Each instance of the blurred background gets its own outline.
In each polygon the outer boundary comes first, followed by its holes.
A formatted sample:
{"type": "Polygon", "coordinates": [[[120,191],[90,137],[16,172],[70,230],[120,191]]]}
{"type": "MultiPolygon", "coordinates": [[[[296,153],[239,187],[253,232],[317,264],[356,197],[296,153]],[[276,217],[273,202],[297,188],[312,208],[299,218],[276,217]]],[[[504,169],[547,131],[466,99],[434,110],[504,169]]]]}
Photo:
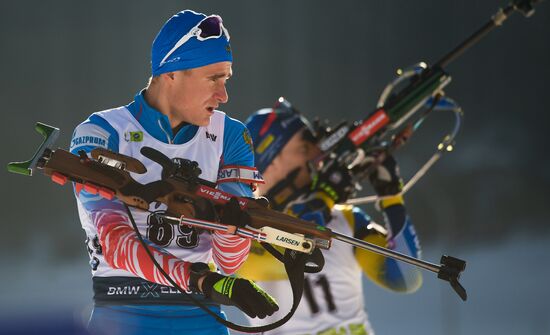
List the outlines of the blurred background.
{"type": "MultiPolygon", "coordinates": [[[[142,1],[0,1],[1,66],[4,79],[0,83],[5,128],[2,132],[2,164],[30,158],[42,139],[33,129],[36,120],[60,127],[61,135],[57,145],[66,149],[74,127],[96,111],[126,104],[145,86],[150,73],[150,44],[163,23],[173,14],[187,8],[210,14],[220,14],[229,30],[234,54],[233,76],[228,85],[230,100],[221,110],[241,120],[259,108],[272,106],[278,97],[283,95],[308,117],[316,116],[333,122],[359,120],[372,111],[385,84],[394,78],[396,69],[422,61],[432,64],[486,22],[506,0],[471,1],[404,0],[368,1],[142,1]]],[[[468,289],[469,300],[463,303],[444,282],[425,272],[425,285],[414,295],[401,295],[387,292],[365,281],[366,306],[377,334],[550,334],[550,234],[549,215],[550,162],[547,137],[550,120],[548,97],[550,70],[550,4],[542,3],[530,20],[516,14],[447,68],[454,80],[445,91],[463,107],[466,118],[454,151],[444,157],[406,196],[409,212],[418,230],[426,259],[437,263],[441,254],[449,254],[469,261],[461,282],[468,289]]],[[[84,238],[70,187],[59,187],[40,174],[32,178],[7,173],[5,169],[0,172],[2,213],[0,256],[0,333],[32,333],[40,324],[40,333],[80,333],[91,309],[91,281],[84,238]]],[[[453,116],[443,112],[430,117],[425,125],[396,156],[406,180],[431,156],[440,140],[452,128],[453,116]]],[[[380,221],[375,209],[368,205],[364,208],[380,221]]],[[[240,320],[234,310],[229,315],[240,320]]]]}

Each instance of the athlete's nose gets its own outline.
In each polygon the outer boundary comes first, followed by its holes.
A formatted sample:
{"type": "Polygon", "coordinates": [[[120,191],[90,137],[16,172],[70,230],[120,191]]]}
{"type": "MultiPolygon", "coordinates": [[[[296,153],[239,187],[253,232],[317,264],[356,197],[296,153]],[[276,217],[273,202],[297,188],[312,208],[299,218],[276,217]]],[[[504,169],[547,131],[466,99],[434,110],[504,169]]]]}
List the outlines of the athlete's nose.
{"type": "Polygon", "coordinates": [[[228,100],[228,95],[225,83],[220,86],[215,93],[217,101],[220,103],[226,103],[228,100]]]}

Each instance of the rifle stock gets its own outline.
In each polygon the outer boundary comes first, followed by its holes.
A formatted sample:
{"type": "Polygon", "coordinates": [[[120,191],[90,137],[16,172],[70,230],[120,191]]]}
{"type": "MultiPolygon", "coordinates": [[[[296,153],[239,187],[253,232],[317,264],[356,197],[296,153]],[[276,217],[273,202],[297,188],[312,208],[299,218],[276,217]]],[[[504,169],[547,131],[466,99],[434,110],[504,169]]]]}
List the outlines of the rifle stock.
{"type": "MultiPolygon", "coordinates": [[[[178,178],[170,177],[146,184],[142,184],[135,180],[126,169],[130,168],[137,173],[147,172],[142,163],[131,157],[109,151],[105,149],[94,149],[91,154],[92,159],[84,155],[78,156],[59,148],[49,154],[43,167],[44,174],[51,176],[54,181],[63,184],[68,180],[81,184],[87,191],[103,195],[113,195],[129,206],[149,211],[149,205],[153,202],[161,202],[167,206],[167,212],[176,216],[194,217],[199,213],[203,213],[214,207],[210,204],[220,205],[225,203],[235,196],[206,185],[190,183],[178,178]],[[107,155],[110,163],[116,161],[125,163],[126,170],[121,163],[115,167],[102,162],[107,155]]],[[[250,215],[252,227],[258,229],[267,226],[287,232],[325,240],[331,240],[331,233],[330,229],[266,208],[249,198],[238,198],[240,205],[250,215]]]]}

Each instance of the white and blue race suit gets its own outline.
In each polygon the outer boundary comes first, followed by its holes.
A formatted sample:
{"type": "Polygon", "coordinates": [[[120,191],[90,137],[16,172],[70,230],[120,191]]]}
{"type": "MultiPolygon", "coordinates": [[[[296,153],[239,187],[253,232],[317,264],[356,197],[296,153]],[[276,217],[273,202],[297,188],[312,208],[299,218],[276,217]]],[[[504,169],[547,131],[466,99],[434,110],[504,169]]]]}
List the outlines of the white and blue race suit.
{"type": "MultiPolygon", "coordinates": [[[[109,200],[87,192],[80,184],[75,184],[75,193],[82,226],[87,236],[87,244],[92,270],[95,306],[89,324],[90,331],[94,333],[121,334],[227,334],[227,329],[197,307],[185,301],[180,293],[172,287],[154,266],[132,230],[124,205],[118,199],[109,200]]],[[[74,154],[89,153],[95,148],[101,147],[136,158],[143,162],[148,171],[142,175],[131,173],[132,177],[142,184],[160,179],[161,169],[160,165],[142,156],[139,150],[144,146],[149,146],[161,151],[170,158],[183,158],[197,161],[202,171],[201,178],[216,183],[219,171],[225,166],[255,167],[250,137],[246,128],[241,122],[231,118],[219,111],[215,111],[208,126],[202,127],[186,124],[173,134],[168,117],[147,104],[142,91],[136,95],[134,101],[127,105],[93,114],[75,129],[69,149],[74,154]]],[[[156,259],[180,286],[187,290],[188,286],[190,262],[202,262],[214,264],[222,272],[228,274],[234,273],[246,258],[250,247],[250,240],[227,234],[199,232],[192,228],[168,224],[149,213],[166,210],[166,205],[153,203],[148,212],[131,209],[132,214],[141,233],[149,243],[156,259]]],[[[238,180],[217,185],[219,189],[240,196],[252,196],[251,186],[238,180]]],[[[210,309],[223,316],[220,306],[211,301],[203,299],[210,309]]]]}

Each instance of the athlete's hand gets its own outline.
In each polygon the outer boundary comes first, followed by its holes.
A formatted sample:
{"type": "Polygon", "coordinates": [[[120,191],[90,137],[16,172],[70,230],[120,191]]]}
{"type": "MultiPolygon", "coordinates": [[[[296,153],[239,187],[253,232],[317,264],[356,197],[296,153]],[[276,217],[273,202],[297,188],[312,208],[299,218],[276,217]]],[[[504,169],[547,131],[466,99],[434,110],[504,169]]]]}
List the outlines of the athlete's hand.
{"type": "MultiPolygon", "coordinates": [[[[235,227],[234,229],[228,232],[235,234],[237,228],[241,228],[251,224],[251,219],[249,214],[244,210],[240,208],[239,202],[236,197],[232,197],[229,202],[221,206],[220,211],[220,222],[227,225],[235,227]]],[[[266,208],[269,206],[269,202],[266,197],[255,198],[245,197],[245,198],[255,202],[261,206],[266,208]]]]}
{"type": "Polygon", "coordinates": [[[246,211],[242,210],[236,197],[232,197],[227,203],[221,206],[220,211],[220,222],[227,225],[235,227],[234,230],[228,232],[235,234],[237,228],[241,228],[251,224],[251,219],[249,215],[246,211]]]}
{"type": "Polygon", "coordinates": [[[369,179],[378,196],[384,196],[395,195],[401,192],[403,188],[403,182],[399,172],[399,168],[393,156],[385,153],[379,153],[378,156],[372,156],[373,162],[377,159],[383,159],[382,163],[379,164],[369,176],[369,179]]]}
{"type": "Polygon", "coordinates": [[[355,184],[349,170],[348,169],[337,164],[336,160],[333,160],[326,163],[317,174],[314,175],[312,179],[311,190],[313,192],[318,191],[322,192],[336,203],[344,203],[349,197],[353,195],[356,190],[355,184]]]}
{"type": "Polygon", "coordinates": [[[224,305],[232,305],[237,307],[252,318],[257,317],[262,319],[280,309],[273,297],[272,297],[252,281],[247,279],[224,276],[215,272],[208,272],[202,282],[202,291],[207,298],[224,305]]]}

